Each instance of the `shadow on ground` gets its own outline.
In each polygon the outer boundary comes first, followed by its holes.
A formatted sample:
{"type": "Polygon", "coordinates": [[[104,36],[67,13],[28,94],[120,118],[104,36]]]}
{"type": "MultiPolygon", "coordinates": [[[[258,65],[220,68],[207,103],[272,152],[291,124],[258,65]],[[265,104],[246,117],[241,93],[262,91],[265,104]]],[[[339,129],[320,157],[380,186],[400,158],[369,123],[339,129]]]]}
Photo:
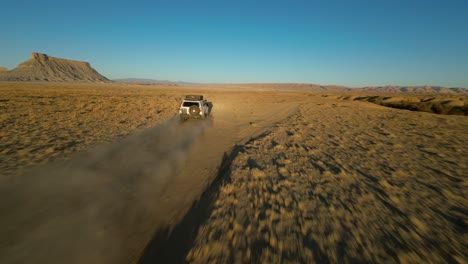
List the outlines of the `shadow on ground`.
{"type": "Polygon", "coordinates": [[[227,184],[231,181],[231,161],[245,148],[240,145],[235,145],[229,155],[225,152],[219,168],[220,168],[217,176],[198,201],[196,201],[180,223],[173,228],[166,228],[162,230],[158,230],[151,241],[145,249],[139,261],[140,264],[153,263],[186,263],[185,258],[193,245],[199,228],[209,217],[214,207],[213,203],[219,190],[222,185],[227,184]]]}

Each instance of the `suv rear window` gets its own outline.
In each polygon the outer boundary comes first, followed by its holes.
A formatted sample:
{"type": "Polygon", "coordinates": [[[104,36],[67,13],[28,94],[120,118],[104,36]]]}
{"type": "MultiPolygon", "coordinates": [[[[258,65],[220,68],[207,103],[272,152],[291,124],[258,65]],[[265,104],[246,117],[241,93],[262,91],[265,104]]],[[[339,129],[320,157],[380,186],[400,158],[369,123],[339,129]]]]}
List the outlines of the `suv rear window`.
{"type": "Polygon", "coordinates": [[[197,102],[187,102],[187,101],[183,103],[183,107],[188,107],[195,106],[199,107],[199,103],[197,102]]]}

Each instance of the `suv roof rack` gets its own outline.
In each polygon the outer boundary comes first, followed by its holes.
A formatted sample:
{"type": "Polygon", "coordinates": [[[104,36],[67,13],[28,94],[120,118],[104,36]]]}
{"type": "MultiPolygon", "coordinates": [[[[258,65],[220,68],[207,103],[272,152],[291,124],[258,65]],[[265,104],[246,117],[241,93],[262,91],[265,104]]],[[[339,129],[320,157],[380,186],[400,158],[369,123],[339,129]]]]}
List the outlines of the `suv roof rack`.
{"type": "Polygon", "coordinates": [[[187,100],[203,100],[203,95],[186,95],[185,98],[187,100]]]}

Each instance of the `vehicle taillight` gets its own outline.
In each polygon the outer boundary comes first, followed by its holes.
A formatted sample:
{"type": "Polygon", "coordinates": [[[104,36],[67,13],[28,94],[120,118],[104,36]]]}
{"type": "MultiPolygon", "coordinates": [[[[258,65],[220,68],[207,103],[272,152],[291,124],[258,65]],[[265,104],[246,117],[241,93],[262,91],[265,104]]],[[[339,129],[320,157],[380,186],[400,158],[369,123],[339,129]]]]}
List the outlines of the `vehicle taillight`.
{"type": "Polygon", "coordinates": [[[202,112],[202,108],[199,108],[199,112],[202,112]]]}

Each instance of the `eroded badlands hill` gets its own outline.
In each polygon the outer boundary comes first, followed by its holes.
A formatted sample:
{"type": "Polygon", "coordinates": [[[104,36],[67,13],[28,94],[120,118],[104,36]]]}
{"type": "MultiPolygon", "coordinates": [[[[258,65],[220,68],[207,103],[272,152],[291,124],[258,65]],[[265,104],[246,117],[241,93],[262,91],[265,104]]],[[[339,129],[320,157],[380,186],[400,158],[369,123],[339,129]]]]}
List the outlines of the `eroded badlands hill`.
{"type": "Polygon", "coordinates": [[[88,62],[78,61],[52,57],[45,54],[37,53],[32,53],[31,58],[28,60],[22,63],[16,68],[10,71],[0,70],[0,81],[43,81],[66,82],[72,81],[87,82],[110,82],[107,78],[100,74],[94,69],[90,65],[88,62]]]}

